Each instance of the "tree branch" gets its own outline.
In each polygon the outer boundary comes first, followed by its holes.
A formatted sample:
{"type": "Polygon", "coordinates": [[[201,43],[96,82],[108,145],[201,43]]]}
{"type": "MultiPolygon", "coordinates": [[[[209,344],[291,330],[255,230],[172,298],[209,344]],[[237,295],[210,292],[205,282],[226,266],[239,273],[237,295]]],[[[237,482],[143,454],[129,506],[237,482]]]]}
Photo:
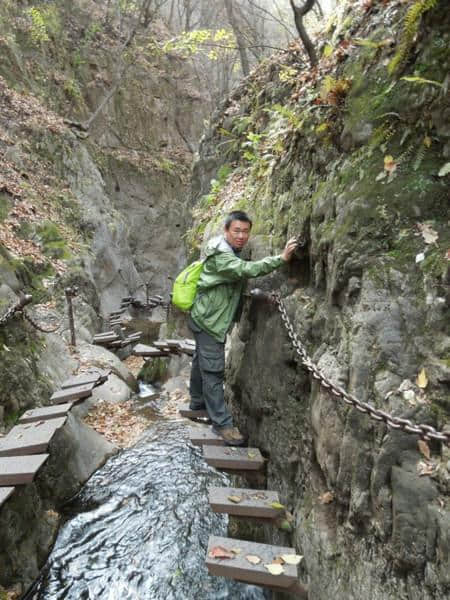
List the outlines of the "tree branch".
{"type": "Polygon", "coordinates": [[[290,0],[290,4],[294,13],[294,18],[297,30],[307,53],[311,64],[314,68],[318,61],[316,52],[313,44],[303,24],[303,18],[312,8],[316,0],[307,0],[301,6],[297,6],[293,0],[290,0]]]}

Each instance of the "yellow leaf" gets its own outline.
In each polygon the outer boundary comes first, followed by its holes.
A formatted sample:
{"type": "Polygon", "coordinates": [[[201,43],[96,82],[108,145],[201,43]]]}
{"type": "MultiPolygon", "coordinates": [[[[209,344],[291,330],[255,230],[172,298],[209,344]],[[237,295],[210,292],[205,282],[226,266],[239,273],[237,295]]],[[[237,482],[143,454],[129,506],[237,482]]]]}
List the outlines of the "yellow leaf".
{"type": "Polygon", "coordinates": [[[228,500],[229,500],[234,503],[238,503],[242,501],[242,497],[240,496],[234,495],[230,495],[232,496],[228,496],[228,500]]]}
{"type": "Polygon", "coordinates": [[[418,375],[416,380],[416,384],[421,388],[424,389],[426,388],[428,384],[428,380],[425,369],[423,367],[422,369],[418,375]]]}
{"type": "Polygon", "coordinates": [[[259,564],[261,562],[261,558],[255,555],[246,555],[245,557],[248,562],[255,565],[259,564]]]}
{"type": "Polygon", "coordinates": [[[284,569],[282,565],[278,564],[267,564],[263,566],[273,575],[279,575],[283,573],[284,569]]]}
{"type": "Polygon", "coordinates": [[[296,565],[300,563],[304,556],[292,554],[294,555],[281,555],[281,557],[284,561],[287,564],[292,565],[296,565]]]}
{"type": "Polygon", "coordinates": [[[424,138],[423,143],[427,148],[430,148],[432,141],[430,136],[426,135],[424,138]]]}
{"type": "Polygon", "coordinates": [[[394,160],[393,156],[387,154],[384,158],[384,169],[390,173],[392,173],[397,167],[397,165],[394,160]]]}
{"type": "Polygon", "coordinates": [[[278,502],[271,502],[270,505],[272,508],[277,509],[284,509],[285,507],[285,506],[278,502]]]}

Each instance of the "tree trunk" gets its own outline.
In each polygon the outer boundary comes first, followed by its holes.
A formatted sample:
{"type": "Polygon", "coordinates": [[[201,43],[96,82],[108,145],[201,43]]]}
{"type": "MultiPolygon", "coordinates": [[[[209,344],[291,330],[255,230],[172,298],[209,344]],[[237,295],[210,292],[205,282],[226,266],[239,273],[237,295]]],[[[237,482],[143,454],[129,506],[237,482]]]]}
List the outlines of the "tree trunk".
{"type": "Polygon", "coordinates": [[[313,7],[315,0],[306,0],[302,6],[297,7],[294,0],[289,0],[294,14],[294,18],[297,30],[307,53],[311,64],[314,68],[318,61],[314,46],[303,24],[303,18],[313,7]]]}
{"type": "Polygon", "coordinates": [[[247,76],[250,72],[249,62],[245,46],[245,40],[241,32],[234,14],[233,9],[233,0],[224,0],[225,5],[228,19],[231,26],[236,39],[239,51],[242,71],[244,76],[247,76]]]}

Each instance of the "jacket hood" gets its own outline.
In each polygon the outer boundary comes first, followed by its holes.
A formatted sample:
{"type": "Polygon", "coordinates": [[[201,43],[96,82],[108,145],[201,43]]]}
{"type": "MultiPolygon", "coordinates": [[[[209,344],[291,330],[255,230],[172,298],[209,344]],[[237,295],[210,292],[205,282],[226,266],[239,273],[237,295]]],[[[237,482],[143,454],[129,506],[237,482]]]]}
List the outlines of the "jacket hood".
{"type": "Polygon", "coordinates": [[[211,256],[217,253],[224,252],[233,252],[233,248],[231,246],[226,240],[222,234],[211,239],[207,242],[203,252],[205,257],[206,258],[211,256]]]}

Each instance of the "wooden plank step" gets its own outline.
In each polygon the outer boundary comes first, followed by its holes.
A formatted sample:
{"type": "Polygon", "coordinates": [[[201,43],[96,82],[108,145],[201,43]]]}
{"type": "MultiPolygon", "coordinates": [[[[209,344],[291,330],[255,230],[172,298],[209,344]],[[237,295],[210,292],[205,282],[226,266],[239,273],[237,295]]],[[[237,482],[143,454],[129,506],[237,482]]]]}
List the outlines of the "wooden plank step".
{"type": "Polygon", "coordinates": [[[97,384],[102,383],[107,379],[110,373],[110,369],[103,370],[97,369],[99,370],[91,370],[72,377],[68,379],[61,384],[61,388],[65,389],[91,383],[97,384]]]}
{"type": "Polygon", "coordinates": [[[91,395],[94,387],[94,383],[90,383],[84,385],[60,390],[56,392],[52,395],[50,399],[54,404],[58,404],[65,403],[71,401],[78,401],[91,395]]]}
{"type": "Polygon", "coordinates": [[[170,348],[169,347],[166,343],[165,341],[155,341],[157,342],[153,342],[153,346],[158,349],[162,350],[166,352],[170,352],[170,348]]]}
{"type": "Polygon", "coordinates": [[[179,339],[166,339],[164,340],[160,340],[161,343],[164,343],[170,348],[178,349],[180,344],[183,341],[179,339]]]}
{"type": "Polygon", "coordinates": [[[179,414],[184,417],[187,418],[210,418],[206,409],[202,410],[192,410],[189,408],[189,404],[184,404],[179,406],[179,414]]]}
{"type": "Polygon", "coordinates": [[[274,519],[284,514],[284,508],[276,507],[272,506],[273,503],[280,504],[278,492],[272,491],[224,487],[209,487],[209,502],[213,511],[217,513],[224,513],[236,516],[254,517],[265,519],[274,519]]]}
{"type": "Polygon", "coordinates": [[[43,420],[15,426],[7,435],[0,439],[0,456],[19,456],[37,454],[45,452],[47,447],[56,431],[65,424],[67,416],[47,420],[43,420]]]}
{"type": "Polygon", "coordinates": [[[195,346],[188,345],[183,342],[183,343],[180,344],[178,348],[178,351],[188,355],[193,356],[195,351],[195,346]]]}
{"type": "Polygon", "coordinates": [[[235,470],[260,470],[264,465],[264,460],[258,448],[244,448],[240,447],[218,446],[206,445],[203,449],[203,454],[206,462],[210,465],[220,469],[235,470]]]}
{"type": "Polygon", "coordinates": [[[189,438],[192,444],[198,446],[211,445],[220,446],[224,446],[224,440],[220,436],[213,432],[211,428],[203,426],[205,427],[194,427],[189,429],[189,438]]]}
{"type": "Polygon", "coordinates": [[[137,344],[133,350],[133,354],[137,356],[152,357],[158,357],[167,356],[169,353],[153,346],[149,346],[144,344],[137,344]]]}
{"type": "Polygon", "coordinates": [[[37,455],[5,457],[0,457],[0,486],[11,486],[31,483],[35,475],[39,469],[45,462],[49,455],[47,454],[37,454],[37,455]]]}
{"type": "Polygon", "coordinates": [[[0,505],[1,507],[5,501],[9,498],[15,489],[14,487],[0,487],[0,505]]]}
{"type": "Polygon", "coordinates": [[[47,420],[65,416],[70,410],[73,405],[73,401],[68,403],[55,405],[43,407],[27,410],[21,417],[18,422],[20,424],[24,424],[43,420],[47,420]]]}
{"type": "Polygon", "coordinates": [[[118,334],[116,332],[110,331],[108,332],[100,333],[93,336],[93,340],[96,341],[102,341],[106,342],[109,341],[114,341],[119,338],[118,334]]]}
{"type": "Polygon", "coordinates": [[[210,536],[208,544],[206,559],[206,565],[210,574],[261,586],[267,586],[285,590],[297,583],[298,574],[296,565],[282,564],[283,572],[279,575],[273,575],[266,569],[264,565],[270,564],[278,557],[282,555],[296,555],[295,549],[287,547],[282,547],[214,536],[210,536]],[[210,555],[213,549],[219,547],[228,550],[240,550],[231,558],[215,558],[210,555]],[[247,560],[246,556],[255,556],[261,558],[261,563],[253,564],[247,560]]]}

